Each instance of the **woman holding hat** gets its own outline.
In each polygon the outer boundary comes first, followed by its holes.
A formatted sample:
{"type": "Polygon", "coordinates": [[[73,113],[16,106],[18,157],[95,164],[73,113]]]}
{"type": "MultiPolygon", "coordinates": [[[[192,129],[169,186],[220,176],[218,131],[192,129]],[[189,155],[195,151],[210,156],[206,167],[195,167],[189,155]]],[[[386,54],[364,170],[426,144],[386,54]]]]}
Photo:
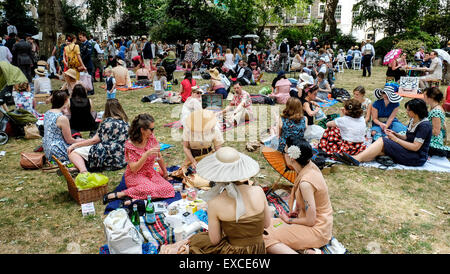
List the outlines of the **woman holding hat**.
{"type": "Polygon", "coordinates": [[[70,95],[71,93],[72,95],[73,88],[78,84],[82,84],[82,82],[78,80],[77,79],[77,72],[76,70],[71,68],[72,69],[69,69],[62,74],[64,74],[65,82],[61,88],[61,90],[68,90],[70,95]]]}
{"type": "Polygon", "coordinates": [[[198,233],[187,240],[189,247],[189,253],[194,254],[266,254],[263,237],[264,230],[270,223],[271,212],[262,187],[249,185],[248,180],[259,172],[259,165],[255,160],[231,147],[224,147],[200,161],[197,167],[197,174],[203,178],[216,183],[214,187],[208,192],[208,232],[198,233]]]}
{"type": "Polygon", "coordinates": [[[378,100],[373,103],[372,108],[372,122],[371,135],[373,136],[373,140],[376,141],[379,137],[386,136],[385,132],[387,128],[399,133],[407,129],[396,117],[399,107],[399,103],[403,98],[396,93],[395,92],[394,87],[386,85],[383,90],[377,88],[374,92],[378,100]]]}
{"type": "Polygon", "coordinates": [[[405,104],[408,116],[411,118],[407,129],[406,135],[399,134],[389,129],[386,129],[387,137],[380,138],[371,145],[363,152],[355,156],[351,156],[344,152],[338,159],[346,164],[351,165],[359,166],[361,162],[366,162],[373,161],[377,156],[386,155],[391,157],[395,163],[407,166],[422,166],[426,163],[432,135],[432,126],[428,119],[428,112],[426,104],[422,99],[413,99],[405,104]]]}
{"type": "Polygon", "coordinates": [[[184,125],[183,132],[183,148],[186,158],[184,165],[187,167],[191,165],[195,169],[197,166],[197,162],[209,154],[220,149],[224,142],[223,135],[218,126],[216,115],[212,111],[200,109],[189,114],[182,124],[184,125]]]}
{"type": "Polygon", "coordinates": [[[210,82],[210,86],[208,90],[209,92],[213,92],[216,94],[220,94],[224,97],[222,98],[225,99],[228,97],[228,93],[226,89],[225,90],[225,86],[223,83],[219,73],[217,69],[215,68],[214,68],[209,71],[211,78],[210,82]]]}
{"type": "Polygon", "coordinates": [[[184,128],[185,126],[185,120],[188,116],[191,113],[197,110],[201,110],[202,108],[202,103],[201,99],[202,91],[198,86],[193,86],[191,90],[191,96],[188,97],[184,103],[182,108],[180,121],[182,122],[183,126],[184,128]]]}
{"type": "Polygon", "coordinates": [[[330,240],[332,236],[333,218],[333,211],[330,200],[326,183],[320,170],[311,160],[313,153],[311,146],[307,141],[297,138],[288,138],[285,149],[287,165],[291,167],[296,171],[297,175],[290,197],[289,202],[290,214],[282,213],[279,218],[271,219],[271,225],[265,230],[264,237],[265,245],[268,253],[277,254],[296,254],[300,250],[306,250],[314,248],[319,248],[327,244],[330,240]]]}

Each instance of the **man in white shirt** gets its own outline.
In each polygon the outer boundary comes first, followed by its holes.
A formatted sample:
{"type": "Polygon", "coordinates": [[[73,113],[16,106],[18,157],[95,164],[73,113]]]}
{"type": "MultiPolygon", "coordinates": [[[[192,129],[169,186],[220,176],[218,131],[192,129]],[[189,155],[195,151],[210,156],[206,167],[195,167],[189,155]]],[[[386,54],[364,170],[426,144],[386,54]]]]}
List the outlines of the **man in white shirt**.
{"type": "Polygon", "coordinates": [[[419,86],[421,89],[426,88],[426,81],[430,81],[433,80],[438,81],[442,80],[442,63],[440,59],[438,58],[438,54],[435,50],[430,53],[430,58],[432,61],[430,66],[428,69],[427,67],[417,68],[417,70],[428,72],[428,75],[420,77],[419,78],[419,86]]]}
{"type": "Polygon", "coordinates": [[[366,76],[366,69],[368,74],[367,76],[370,77],[371,77],[371,60],[374,55],[375,57],[375,51],[374,47],[370,44],[370,40],[367,40],[367,43],[363,42],[363,45],[361,49],[363,57],[362,58],[361,62],[363,69],[363,77],[367,77],[366,76]]]}
{"type": "Polygon", "coordinates": [[[1,43],[1,37],[0,40],[0,61],[8,61],[6,62],[11,63],[12,61],[12,57],[13,57],[9,49],[1,43]]]}
{"type": "Polygon", "coordinates": [[[103,82],[103,66],[101,62],[103,58],[101,57],[104,55],[104,51],[100,48],[99,43],[99,39],[96,37],[92,39],[93,48],[92,55],[92,59],[94,68],[93,72],[94,78],[94,82],[98,82],[97,81],[95,78],[95,74],[98,68],[99,70],[100,82],[103,82]]]}
{"type": "Polygon", "coordinates": [[[17,28],[13,25],[10,24],[10,22],[7,22],[7,32],[8,36],[12,33],[18,34],[17,28]]]}
{"type": "Polygon", "coordinates": [[[193,45],[194,59],[197,60],[199,60],[201,52],[200,48],[201,46],[199,42],[198,43],[198,39],[195,39],[195,43],[194,41],[193,45]]]}

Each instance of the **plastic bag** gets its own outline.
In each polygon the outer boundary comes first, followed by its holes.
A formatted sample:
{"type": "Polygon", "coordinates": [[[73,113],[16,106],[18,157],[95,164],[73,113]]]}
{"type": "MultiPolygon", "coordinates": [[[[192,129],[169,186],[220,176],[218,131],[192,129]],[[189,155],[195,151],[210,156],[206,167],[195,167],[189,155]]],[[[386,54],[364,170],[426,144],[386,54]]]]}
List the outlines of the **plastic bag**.
{"type": "Polygon", "coordinates": [[[271,94],[272,91],[270,87],[266,86],[262,88],[261,88],[258,93],[262,95],[266,95],[271,94]]]}
{"type": "Polygon", "coordinates": [[[92,173],[86,172],[87,173],[82,173],[78,174],[75,180],[75,183],[78,189],[87,189],[97,187],[104,185],[108,183],[109,179],[107,176],[100,174],[96,173],[92,173]]]}

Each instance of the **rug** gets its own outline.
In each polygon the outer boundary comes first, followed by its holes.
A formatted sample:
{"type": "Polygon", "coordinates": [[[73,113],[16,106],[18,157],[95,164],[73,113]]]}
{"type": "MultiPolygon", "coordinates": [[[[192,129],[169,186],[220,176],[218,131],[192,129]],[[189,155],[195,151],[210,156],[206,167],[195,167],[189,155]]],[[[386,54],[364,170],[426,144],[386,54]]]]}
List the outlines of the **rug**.
{"type": "Polygon", "coordinates": [[[330,107],[338,103],[339,103],[339,101],[335,99],[329,100],[331,99],[326,99],[328,101],[327,103],[319,102],[318,103],[319,106],[322,107],[330,107]]]}
{"type": "MultiPolygon", "coordinates": [[[[116,87],[116,90],[122,91],[135,90],[139,89],[148,88],[152,86],[139,86],[134,83],[133,82],[131,87],[128,87],[130,88],[120,86],[116,87]]],[[[99,87],[103,89],[107,86],[103,85],[101,86],[99,87]]]]}
{"type": "MultiPolygon", "coordinates": [[[[219,122],[219,128],[221,128],[222,132],[225,132],[237,127],[248,124],[256,120],[254,119],[249,121],[243,122],[241,123],[236,126],[232,125],[231,127],[225,127],[225,124],[221,122],[219,122]]],[[[183,127],[181,121],[178,120],[164,125],[164,127],[166,127],[178,129],[182,129],[183,127]]]]}
{"type": "MultiPolygon", "coordinates": [[[[449,173],[450,171],[450,162],[446,157],[442,157],[434,156],[433,157],[429,157],[428,161],[422,166],[420,167],[414,167],[401,165],[397,164],[394,166],[387,168],[387,170],[397,169],[406,170],[418,170],[436,172],[445,172],[449,173]]],[[[380,168],[381,165],[377,162],[375,161],[371,161],[373,162],[361,163],[361,166],[366,167],[371,167],[380,168]]]]}
{"type": "MultiPolygon", "coordinates": [[[[142,254],[158,254],[158,248],[153,245],[154,244],[149,243],[146,243],[142,244],[142,254]]],[[[99,254],[110,254],[110,251],[108,245],[103,245],[99,250],[99,254]]]]}

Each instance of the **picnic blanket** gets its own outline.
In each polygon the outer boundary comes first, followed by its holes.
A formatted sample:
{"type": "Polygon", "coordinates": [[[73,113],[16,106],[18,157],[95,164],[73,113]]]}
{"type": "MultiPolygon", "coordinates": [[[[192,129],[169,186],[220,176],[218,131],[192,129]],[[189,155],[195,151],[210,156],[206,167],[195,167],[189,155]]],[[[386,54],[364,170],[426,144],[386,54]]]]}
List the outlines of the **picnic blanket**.
{"type": "Polygon", "coordinates": [[[404,97],[413,98],[424,99],[424,95],[423,94],[413,93],[404,93],[398,92],[397,94],[400,96],[404,97]]]}
{"type": "MultiPolygon", "coordinates": [[[[219,122],[219,128],[221,128],[222,132],[225,132],[237,127],[248,124],[256,120],[254,119],[249,121],[243,122],[241,123],[236,126],[232,125],[231,127],[225,127],[225,125],[223,122],[219,122]]],[[[177,129],[181,129],[183,128],[182,124],[180,120],[178,120],[164,125],[164,127],[174,128],[177,129]]]]}
{"type": "MultiPolygon", "coordinates": [[[[145,243],[143,244],[142,245],[142,254],[158,254],[158,248],[154,245],[151,243],[145,243]]],[[[104,246],[100,247],[99,254],[110,254],[109,248],[108,245],[102,245],[104,246]]]]}
{"type": "Polygon", "coordinates": [[[330,107],[338,103],[339,103],[339,101],[335,99],[325,99],[329,102],[326,103],[320,102],[317,104],[321,107],[330,107]]]}
{"type": "MultiPolygon", "coordinates": [[[[387,170],[397,169],[408,170],[418,170],[436,172],[450,172],[450,162],[446,157],[442,157],[434,156],[433,157],[429,157],[428,161],[422,166],[421,167],[417,167],[407,166],[397,164],[394,166],[388,168],[387,170]]],[[[381,166],[378,162],[374,161],[371,162],[361,163],[361,166],[367,167],[371,167],[380,168],[381,166]]]]}

